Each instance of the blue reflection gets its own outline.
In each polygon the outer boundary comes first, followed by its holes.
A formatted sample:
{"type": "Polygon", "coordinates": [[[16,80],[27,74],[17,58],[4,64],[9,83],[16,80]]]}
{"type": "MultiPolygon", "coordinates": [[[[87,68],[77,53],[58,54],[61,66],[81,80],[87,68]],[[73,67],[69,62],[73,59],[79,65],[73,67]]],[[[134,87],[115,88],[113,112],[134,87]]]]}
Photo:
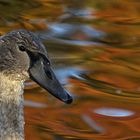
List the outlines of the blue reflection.
{"type": "Polygon", "coordinates": [[[41,103],[29,100],[25,100],[24,103],[25,107],[26,106],[37,108],[46,108],[48,106],[46,104],[39,102],[41,103]]]}
{"type": "Polygon", "coordinates": [[[59,43],[74,45],[86,46],[93,45],[101,45],[101,42],[95,40],[101,39],[107,35],[105,33],[94,28],[88,25],[76,24],[58,23],[49,23],[48,26],[48,30],[36,33],[41,37],[42,40],[47,40],[59,43]],[[77,38],[77,35],[79,35],[82,37],[77,38]]]}
{"type": "Polygon", "coordinates": [[[85,114],[81,116],[83,117],[81,118],[85,121],[84,122],[88,124],[89,126],[90,127],[100,133],[106,132],[105,131],[105,129],[94,121],[93,118],[92,118],[89,116],[85,114]]]}
{"type": "Polygon", "coordinates": [[[94,112],[101,115],[115,117],[126,117],[134,115],[134,112],[132,111],[123,109],[115,108],[101,107],[103,108],[99,108],[92,111],[94,112]]]}
{"type": "Polygon", "coordinates": [[[54,23],[52,24],[48,24],[48,27],[52,35],[53,33],[53,36],[61,36],[68,35],[68,33],[72,31],[74,28],[75,30],[75,26],[68,24],[63,23],[63,24],[58,23],[54,23]]]}
{"type": "Polygon", "coordinates": [[[71,35],[74,35],[78,33],[82,33],[80,34],[83,35],[87,36],[87,38],[98,38],[106,36],[104,35],[106,34],[102,31],[98,31],[100,30],[95,29],[92,27],[88,25],[76,24],[59,23],[50,23],[52,24],[48,24],[48,28],[51,34],[51,35],[59,37],[63,36],[66,37],[74,37],[71,35]]]}
{"type": "Polygon", "coordinates": [[[74,76],[75,77],[81,78],[79,75],[84,72],[85,72],[85,71],[78,68],[67,67],[67,68],[56,69],[55,72],[55,73],[57,76],[57,77],[62,84],[67,84],[68,80],[68,77],[74,76]]]}
{"type": "Polygon", "coordinates": [[[72,8],[64,7],[63,11],[64,9],[64,14],[58,18],[60,19],[64,19],[62,20],[69,18],[73,17],[73,16],[87,19],[92,19],[96,17],[94,15],[93,17],[94,10],[90,8],[72,8]]]}

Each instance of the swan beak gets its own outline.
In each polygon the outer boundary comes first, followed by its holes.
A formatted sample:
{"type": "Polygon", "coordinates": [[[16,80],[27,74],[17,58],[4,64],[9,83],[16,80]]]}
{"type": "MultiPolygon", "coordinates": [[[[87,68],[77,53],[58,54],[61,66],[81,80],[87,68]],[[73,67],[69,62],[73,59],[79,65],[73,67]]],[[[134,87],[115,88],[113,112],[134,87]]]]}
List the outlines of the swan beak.
{"type": "Polygon", "coordinates": [[[45,59],[41,58],[41,57],[36,60],[32,59],[32,57],[30,57],[30,58],[32,62],[30,63],[32,63],[29,69],[29,74],[31,79],[37,83],[42,87],[45,89],[54,96],[64,102],[68,104],[70,104],[72,102],[72,98],[69,94],[61,85],[57,79],[54,73],[49,64],[47,59],[45,59]]]}

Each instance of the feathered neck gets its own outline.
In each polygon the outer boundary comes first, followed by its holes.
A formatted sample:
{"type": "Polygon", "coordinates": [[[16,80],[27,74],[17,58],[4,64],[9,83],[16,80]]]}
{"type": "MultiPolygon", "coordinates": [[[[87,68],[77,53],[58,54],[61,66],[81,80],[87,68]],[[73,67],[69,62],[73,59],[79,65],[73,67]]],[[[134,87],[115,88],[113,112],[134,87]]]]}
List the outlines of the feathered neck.
{"type": "Polygon", "coordinates": [[[4,75],[5,74],[0,73],[0,140],[24,140],[24,122],[23,105],[23,90],[24,86],[23,85],[23,81],[16,80],[12,80],[12,77],[4,75]]]}

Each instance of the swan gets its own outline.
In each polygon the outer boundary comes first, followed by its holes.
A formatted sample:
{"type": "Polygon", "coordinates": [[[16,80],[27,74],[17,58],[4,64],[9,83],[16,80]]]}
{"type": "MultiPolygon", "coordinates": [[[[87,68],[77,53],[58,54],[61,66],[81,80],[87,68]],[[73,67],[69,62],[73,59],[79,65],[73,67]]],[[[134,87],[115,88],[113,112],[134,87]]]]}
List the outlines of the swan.
{"type": "Polygon", "coordinates": [[[12,31],[0,37],[0,140],[24,140],[24,117],[23,104],[24,100],[23,96],[24,88],[24,82],[30,78],[54,96],[64,102],[68,104],[72,102],[72,98],[70,94],[63,88],[57,79],[51,67],[51,64],[45,46],[41,42],[38,36],[37,36],[32,32],[22,29],[12,31]]]}

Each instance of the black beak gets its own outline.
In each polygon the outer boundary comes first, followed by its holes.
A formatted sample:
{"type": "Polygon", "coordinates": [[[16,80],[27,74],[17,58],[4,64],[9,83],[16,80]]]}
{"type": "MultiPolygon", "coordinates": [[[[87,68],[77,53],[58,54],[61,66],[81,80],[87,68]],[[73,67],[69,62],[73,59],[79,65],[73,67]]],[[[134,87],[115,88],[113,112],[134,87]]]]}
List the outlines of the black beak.
{"type": "Polygon", "coordinates": [[[70,103],[72,102],[72,98],[69,94],[61,85],[57,79],[55,75],[50,66],[50,64],[46,56],[45,55],[37,54],[38,53],[34,54],[32,52],[28,52],[28,54],[31,60],[31,65],[29,69],[30,78],[37,83],[42,87],[48,91],[54,96],[64,102],[69,104],[70,103]]]}

